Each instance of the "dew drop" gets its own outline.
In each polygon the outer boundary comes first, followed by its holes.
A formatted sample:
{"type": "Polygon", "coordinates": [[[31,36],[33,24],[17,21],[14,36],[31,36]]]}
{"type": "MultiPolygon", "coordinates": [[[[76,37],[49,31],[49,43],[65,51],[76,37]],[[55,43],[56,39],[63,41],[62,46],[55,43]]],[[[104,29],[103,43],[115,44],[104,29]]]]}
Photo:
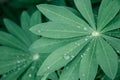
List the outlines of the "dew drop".
{"type": "Polygon", "coordinates": [[[18,63],[20,63],[19,59],[17,62],[18,63]]]}
{"type": "Polygon", "coordinates": [[[71,55],[71,58],[74,58],[76,56],[71,55]]]}
{"type": "Polygon", "coordinates": [[[32,75],[30,74],[27,76],[32,77],[32,75]]]}
{"type": "Polygon", "coordinates": [[[118,50],[117,51],[119,54],[120,52],[119,50],[118,50]]]}
{"type": "Polygon", "coordinates": [[[84,30],[87,30],[86,26],[85,28],[84,26],[84,30]]]}
{"type": "Polygon", "coordinates": [[[65,54],[64,57],[65,61],[66,60],[70,59],[70,56],[65,54]]]}
{"type": "Polygon", "coordinates": [[[81,55],[81,58],[83,58],[83,55],[81,55]]]}
{"type": "Polygon", "coordinates": [[[36,54],[34,55],[33,56],[33,60],[38,60],[40,56],[38,55],[40,54],[36,54]]]}
{"type": "Polygon", "coordinates": [[[85,38],[85,42],[86,41],[89,39],[85,38]]]}
{"type": "Polygon", "coordinates": [[[85,74],[83,74],[81,75],[85,77],[85,74]]]}
{"type": "Polygon", "coordinates": [[[41,30],[38,30],[38,33],[41,33],[41,30]]]}
{"type": "Polygon", "coordinates": [[[48,69],[50,69],[49,65],[47,68],[48,69]]]}
{"type": "Polygon", "coordinates": [[[80,44],[76,42],[75,41],[75,45],[80,46],[80,44]]]}

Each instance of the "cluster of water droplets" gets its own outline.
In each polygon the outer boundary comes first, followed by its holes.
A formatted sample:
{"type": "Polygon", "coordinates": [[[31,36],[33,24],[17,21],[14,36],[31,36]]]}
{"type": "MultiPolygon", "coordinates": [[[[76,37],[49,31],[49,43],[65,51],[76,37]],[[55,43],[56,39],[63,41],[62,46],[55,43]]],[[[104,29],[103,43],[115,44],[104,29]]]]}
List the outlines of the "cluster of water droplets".
{"type": "Polygon", "coordinates": [[[82,29],[85,31],[89,30],[85,27],[77,26],[77,28],[82,29]]]}

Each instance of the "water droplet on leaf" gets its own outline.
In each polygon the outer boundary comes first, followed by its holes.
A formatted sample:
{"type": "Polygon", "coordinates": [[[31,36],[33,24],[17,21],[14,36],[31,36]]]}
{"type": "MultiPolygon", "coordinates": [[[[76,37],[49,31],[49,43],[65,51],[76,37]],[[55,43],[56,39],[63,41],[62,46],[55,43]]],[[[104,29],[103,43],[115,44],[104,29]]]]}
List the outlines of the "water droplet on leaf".
{"type": "Polygon", "coordinates": [[[66,60],[70,59],[70,56],[65,54],[64,57],[65,61],[66,60]]]}

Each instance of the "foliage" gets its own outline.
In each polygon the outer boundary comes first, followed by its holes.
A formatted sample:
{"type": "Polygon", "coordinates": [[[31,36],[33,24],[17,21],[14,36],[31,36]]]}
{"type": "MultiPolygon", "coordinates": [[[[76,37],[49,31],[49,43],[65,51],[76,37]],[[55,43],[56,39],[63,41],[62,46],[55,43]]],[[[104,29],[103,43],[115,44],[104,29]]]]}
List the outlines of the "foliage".
{"type": "MultiPolygon", "coordinates": [[[[120,0],[62,0],[12,0],[7,2],[7,7],[2,4],[0,4],[4,14],[5,15],[0,17],[4,18],[3,20],[5,27],[4,26],[0,32],[0,72],[2,76],[0,80],[119,80],[120,78],[120,25],[120,0]],[[14,11],[9,10],[9,5],[14,11]],[[16,16],[13,15],[17,12],[16,16]],[[22,13],[20,17],[21,11],[22,13]]],[[[2,23],[0,20],[0,26],[2,23]]]]}

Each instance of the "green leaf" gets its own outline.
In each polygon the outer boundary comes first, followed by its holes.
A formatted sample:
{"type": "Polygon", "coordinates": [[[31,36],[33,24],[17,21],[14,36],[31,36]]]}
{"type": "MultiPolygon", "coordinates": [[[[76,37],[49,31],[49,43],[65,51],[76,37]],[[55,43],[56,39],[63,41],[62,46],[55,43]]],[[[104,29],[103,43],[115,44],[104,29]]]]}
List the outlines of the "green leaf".
{"type": "Polygon", "coordinates": [[[120,28],[119,24],[120,26],[120,14],[116,16],[111,22],[111,23],[108,24],[105,28],[105,30],[104,28],[102,32],[105,32],[113,30],[120,28]]]}
{"type": "Polygon", "coordinates": [[[30,30],[34,33],[38,35],[41,35],[45,37],[52,38],[68,38],[77,37],[85,35],[90,34],[89,30],[86,28],[84,28],[86,29],[77,27],[67,24],[63,23],[51,22],[46,22],[48,23],[44,23],[33,26],[30,30]]]}
{"type": "Polygon", "coordinates": [[[48,79],[55,80],[59,80],[57,75],[56,72],[52,72],[54,73],[49,74],[48,79]]]}
{"type": "MultiPolygon", "coordinates": [[[[32,15],[30,21],[30,26],[33,26],[42,22],[41,17],[42,17],[40,11],[35,11],[32,15]]],[[[30,27],[29,26],[29,28],[30,28],[30,27]]]]}
{"type": "Polygon", "coordinates": [[[42,75],[46,73],[50,73],[64,66],[74,58],[85,45],[89,42],[90,38],[91,37],[87,37],[83,38],[83,39],[72,42],[64,46],[59,48],[49,55],[47,58],[43,63],[38,72],[38,75],[42,75]],[[87,38],[87,42],[86,40],[87,38]]]}
{"type": "Polygon", "coordinates": [[[37,36],[28,30],[32,27],[31,26],[35,25],[39,23],[41,23],[41,14],[37,11],[36,11],[32,14],[31,19],[29,15],[26,11],[24,11],[21,16],[21,25],[22,27],[25,31],[27,36],[30,36],[28,38],[31,42],[31,43],[38,39],[38,36],[37,36]]]}
{"type": "Polygon", "coordinates": [[[74,0],[76,6],[82,15],[87,21],[91,26],[92,27],[95,29],[96,29],[95,25],[95,21],[94,18],[91,4],[91,0],[74,0]]]}
{"type": "Polygon", "coordinates": [[[30,26],[31,28],[30,23],[30,18],[29,14],[25,11],[23,11],[21,15],[21,21],[20,19],[21,23],[21,27],[25,30],[29,30],[30,26]]]}
{"type": "Polygon", "coordinates": [[[28,51],[27,46],[25,45],[18,39],[12,35],[2,31],[0,31],[0,44],[7,46],[16,48],[26,51],[28,51]],[[4,35],[4,39],[3,37],[4,35]]]}
{"type": "Polygon", "coordinates": [[[25,70],[28,66],[28,64],[24,65],[24,67],[19,68],[12,72],[8,73],[8,74],[3,76],[0,80],[17,80],[20,76],[25,70]]]}
{"type": "Polygon", "coordinates": [[[87,23],[78,17],[69,10],[67,8],[53,5],[43,4],[39,4],[41,5],[37,5],[37,8],[48,18],[53,21],[58,22],[66,23],[72,25],[81,27],[85,27],[89,29],[90,28],[91,29],[87,23]]]}
{"type": "Polygon", "coordinates": [[[120,29],[115,29],[117,30],[113,30],[108,32],[103,33],[109,36],[111,36],[115,37],[120,38],[120,29]]]}
{"type": "Polygon", "coordinates": [[[117,55],[113,49],[106,41],[101,38],[99,38],[97,39],[96,54],[98,63],[102,69],[109,78],[114,79],[116,75],[118,67],[118,60],[117,55]]]}
{"type": "Polygon", "coordinates": [[[4,19],[4,24],[5,24],[8,31],[22,41],[24,42],[22,43],[25,43],[29,48],[30,43],[31,44],[30,40],[29,40],[27,35],[26,34],[24,30],[23,30],[16,24],[10,20],[8,19],[4,19]]]}
{"type": "Polygon", "coordinates": [[[111,37],[109,36],[105,36],[106,39],[111,46],[120,54],[120,45],[119,42],[120,44],[120,39],[118,38],[111,37]]]}
{"type": "Polygon", "coordinates": [[[32,44],[29,49],[31,52],[38,53],[50,53],[54,51],[56,49],[74,40],[74,39],[65,40],[67,39],[63,40],[58,40],[47,38],[42,37],[42,38],[39,39],[32,44]]]}
{"type": "Polygon", "coordinates": [[[119,11],[120,9],[120,0],[102,0],[102,1],[99,11],[98,16],[97,27],[99,31],[103,29],[116,15],[119,11]]]}
{"type": "Polygon", "coordinates": [[[23,75],[21,80],[34,80],[35,79],[38,68],[36,68],[37,62],[38,61],[34,61],[29,67],[24,74],[25,75],[23,75]]]}
{"type": "Polygon", "coordinates": [[[78,80],[79,78],[79,73],[78,75],[79,71],[79,68],[80,58],[81,60],[80,56],[77,55],[77,57],[75,57],[75,59],[66,66],[65,67],[62,72],[60,76],[60,80],[78,80]]]}
{"type": "Polygon", "coordinates": [[[75,9],[70,7],[64,7],[66,8],[76,15],[77,16],[81,18],[82,19],[83,18],[81,14],[75,9]]]}
{"type": "Polygon", "coordinates": [[[88,47],[82,56],[81,55],[82,59],[80,65],[79,74],[80,72],[80,80],[94,80],[97,73],[97,70],[98,66],[95,53],[96,45],[96,40],[93,39],[88,47]]]}
{"type": "Polygon", "coordinates": [[[2,46],[0,48],[1,53],[0,51],[0,56],[2,56],[0,59],[0,74],[2,74],[8,72],[17,68],[18,67],[19,67],[24,64],[29,57],[30,56],[26,53],[22,51],[12,48],[8,47],[2,46]]]}

